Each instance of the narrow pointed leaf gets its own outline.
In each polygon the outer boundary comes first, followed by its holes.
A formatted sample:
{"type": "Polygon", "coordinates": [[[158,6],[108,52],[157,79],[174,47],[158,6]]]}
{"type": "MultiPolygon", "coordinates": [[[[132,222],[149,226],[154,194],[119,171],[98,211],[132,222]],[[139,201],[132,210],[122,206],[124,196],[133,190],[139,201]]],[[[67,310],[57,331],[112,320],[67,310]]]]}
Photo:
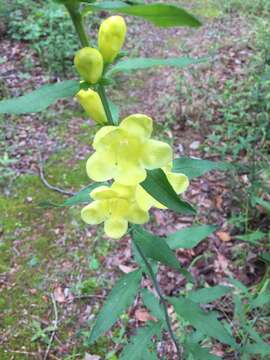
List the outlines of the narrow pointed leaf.
{"type": "Polygon", "coordinates": [[[165,323],[165,316],[161,305],[157,297],[147,289],[142,289],[141,292],[142,297],[144,305],[148,308],[152,316],[153,316],[157,319],[163,321],[161,322],[165,323]]]}
{"type": "Polygon", "coordinates": [[[148,69],[154,67],[162,66],[167,67],[172,67],[183,68],[193,64],[197,64],[206,60],[204,59],[198,59],[187,57],[181,57],[177,58],[160,59],[156,58],[133,58],[125,60],[120,61],[112,68],[107,72],[107,76],[111,76],[119,72],[129,72],[135,70],[139,70],[148,69]]]}
{"type": "Polygon", "coordinates": [[[233,168],[233,165],[228,163],[222,162],[217,162],[206,160],[191,158],[181,157],[183,158],[178,158],[173,161],[173,171],[177,173],[182,173],[186,175],[189,179],[192,179],[201,176],[207,172],[214,170],[216,170],[225,171],[233,168]]]}
{"type": "Polygon", "coordinates": [[[90,185],[89,185],[78,192],[74,195],[67,199],[62,203],[58,204],[48,200],[40,202],[39,206],[48,208],[49,207],[59,207],[72,206],[80,204],[87,204],[91,202],[92,200],[90,196],[91,191],[95,189],[95,188],[106,184],[104,183],[94,183],[90,185]]]}
{"type": "Polygon", "coordinates": [[[194,208],[188,203],[180,199],[180,198],[176,193],[169,182],[164,172],[160,169],[153,170],[147,170],[147,178],[140,185],[153,197],[161,203],[170,209],[176,211],[174,212],[189,214],[195,214],[196,212],[194,208]]]}
{"type": "Polygon", "coordinates": [[[202,310],[200,306],[188,299],[180,297],[178,298],[168,298],[168,300],[173,306],[177,314],[192,325],[196,329],[207,336],[211,337],[218,340],[222,343],[224,343],[236,348],[238,347],[231,335],[227,331],[220,321],[219,322],[217,318],[217,314],[213,312],[207,313],[202,310]]]}
{"type": "Polygon", "coordinates": [[[132,337],[129,344],[125,347],[120,356],[120,360],[158,360],[158,357],[154,348],[155,346],[151,340],[153,336],[160,336],[161,328],[161,324],[159,323],[150,322],[148,325],[138,330],[136,335],[132,337]]]}
{"type": "Polygon", "coordinates": [[[197,19],[185,10],[177,6],[158,3],[127,6],[128,5],[123,6],[121,2],[103,1],[105,2],[90,4],[88,8],[94,11],[109,10],[111,11],[128,15],[140,17],[152,23],[157,26],[162,27],[174,27],[178,26],[199,27],[201,24],[198,19],[197,19]]]}
{"type": "Polygon", "coordinates": [[[166,238],[166,240],[168,244],[171,249],[190,249],[196,246],[203,240],[216,230],[217,228],[216,226],[208,225],[202,225],[200,226],[192,226],[188,228],[185,228],[176,232],[169,234],[166,238]]]}
{"type": "Polygon", "coordinates": [[[231,288],[219,285],[213,287],[205,288],[189,292],[187,296],[190,300],[196,303],[202,304],[206,304],[214,301],[222,297],[233,290],[231,288]]]}
{"type": "Polygon", "coordinates": [[[38,89],[23,96],[13,98],[0,101],[0,113],[11,114],[19,114],[32,113],[39,112],[45,109],[50,105],[54,103],[58,100],[64,98],[74,96],[78,92],[80,87],[78,81],[74,80],[67,80],[57,83],[44,85],[38,89]]]}
{"type": "Polygon", "coordinates": [[[192,281],[190,274],[184,269],[180,266],[179,262],[172,251],[163,238],[154,235],[146,231],[138,226],[133,226],[132,237],[135,244],[139,246],[146,257],[152,259],[179,271],[185,276],[189,278],[192,281]]]}
{"type": "Polygon", "coordinates": [[[116,284],[111,292],[107,298],[105,303],[100,311],[98,315],[94,326],[88,340],[89,345],[95,342],[99,336],[103,334],[112,327],[114,323],[118,320],[120,315],[132,304],[136,295],[141,280],[142,274],[140,270],[136,270],[122,277],[116,284]]]}

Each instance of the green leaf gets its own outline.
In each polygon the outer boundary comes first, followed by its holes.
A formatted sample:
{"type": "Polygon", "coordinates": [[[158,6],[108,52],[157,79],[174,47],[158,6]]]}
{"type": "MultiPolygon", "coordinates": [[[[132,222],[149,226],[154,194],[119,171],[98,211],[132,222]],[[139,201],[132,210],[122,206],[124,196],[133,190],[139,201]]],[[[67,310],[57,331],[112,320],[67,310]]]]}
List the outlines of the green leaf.
{"type": "Polygon", "coordinates": [[[251,301],[250,300],[250,304],[251,308],[255,308],[263,306],[268,303],[270,303],[270,292],[264,292],[260,294],[256,297],[256,298],[251,301]]]}
{"type": "Polygon", "coordinates": [[[192,179],[201,176],[207,172],[214,170],[216,170],[225,171],[234,168],[231,164],[223,162],[215,162],[207,160],[198,159],[182,157],[183,158],[178,158],[173,161],[173,171],[177,173],[182,173],[186,175],[189,179],[192,179]]]}
{"type": "MultiPolygon", "coordinates": [[[[135,245],[133,241],[132,243],[132,254],[134,258],[134,259],[142,270],[143,272],[149,276],[150,276],[149,272],[144,262],[135,245]]],[[[148,260],[150,264],[155,275],[157,274],[158,270],[158,265],[154,260],[150,259],[148,260]]]]}
{"type": "Polygon", "coordinates": [[[190,249],[196,246],[203,240],[216,230],[217,228],[216,226],[206,225],[202,225],[200,226],[192,226],[188,228],[185,228],[174,233],[172,233],[167,236],[166,240],[171,249],[177,249],[181,248],[186,249],[190,249]]]}
{"type": "Polygon", "coordinates": [[[196,212],[192,206],[188,203],[181,200],[172,187],[167,178],[164,172],[160,169],[156,169],[154,170],[147,170],[147,177],[140,185],[153,197],[161,203],[170,209],[175,211],[179,213],[191,214],[195,214],[196,212]]]}
{"type": "Polygon", "coordinates": [[[181,298],[166,298],[173,306],[177,314],[186,321],[188,322],[195,328],[207,336],[211,337],[231,346],[237,348],[237,345],[231,335],[227,331],[222,324],[217,318],[217,314],[213,312],[207,313],[202,310],[197,304],[188,299],[180,297],[181,298]]]}
{"type": "Polygon", "coordinates": [[[165,316],[163,310],[159,301],[157,297],[147,289],[142,289],[141,292],[142,297],[144,305],[148,308],[152,316],[153,316],[157,319],[160,320],[165,323],[165,316]]]}
{"type": "Polygon", "coordinates": [[[123,6],[122,2],[115,2],[107,1],[100,3],[96,3],[89,5],[89,9],[91,7],[93,11],[108,10],[128,15],[140,17],[152,23],[157,26],[164,27],[185,26],[194,27],[198,27],[202,24],[195,17],[190,14],[185,10],[179,7],[172,5],[168,5],[160,3],[147,4],[128,6],[127,5],[123,6]]]}
{"type": "Polygon", "coordinates": [[[116,127],[119,123],[119,107],[111,101],[108,101],[110,110],[112,115],[113,123],[116,127]]]}
{"type": "Polygon", "coordinates": [[[78,192],[74,195],[67,199],[62,203],[58,204],[50,201],[49,200],[43,201],[39,203],[39,206],[47,208],[52,207],[59,207],[72,206],[80,204],[87,204],[91,203],[92,200],[90,196],[91,191],[98,187],[107,184],[102,182],[103,183],[94,183],[90,185],[89,185],[78,192]]]}
{"type": "Polygon", "coordinates": [[[249,234],[235,236],[236,239],[248,242],[254,245],[258,245],[259,244],[258,242],[263,239],[266,235],[266,234],[260,231],[256,231],[249,234]]]}
{"type": "Polygon", "coordinates": [[[205,288],[189,292],[187,295],[188,299],[196,303],[202,304],[206,304],[214,301],[232,291],[232,288],[227,287],[218,285],[213,287],[205,288]]]}
{"type": "Polygon", "coordinates": [[[133,58],[125,60],[120,61],[113,67],[108,71],[107,75],[111,76],[119,72],[129,72],[133,70],[139,70],[146,69],[159,66],[165,66],[183,68],[193,64],[197,64],[202,62],[207,59],[198,59],[187,57],[179,57],[177,58],[162,59],[148,58],[133,58]]]}
{"type": "Polygon", "coordinates": [[[133,226],[132,238],[136,245],[138,245],[142,250],[145,256],[175,269],[179,270],[180,267],[179,262],[172,251],[163,238],[154,235],[144,230],[138,226],[133,226]]]}
{"type": "Polygon", "coordinates": [[[152,259],[177,270],[181,272],[185,277],[190,277],[189,273],[184,269],[182,269],[178,261],[173,252],[167,244],[165,239],[154,235],[146,231],[138,226],[133,226],[132,237],[133,240],[136,245],[139,246],[146,257],[152,259]]]}
{"type": "Polygon", "coordinates": [[[158,360],[156,352],[154,349],[154,345],[151,339],[154,336],[160,336],[161,328],[160,323],[151,322],[146,326],[138,330],[136,336],[132,337],[130,343],[125,347],[120,356],[120,360],[158,360]]]}
{"type": "Polygon", "coordinates": [[[254,197],[254,199],[256,202],[258,204],[267,210],[267,212],[269,212],[270,214],[270,202],[268,201],[263,200],[257,197],[254,197]]]}
{"type": "Polygon", "coordinates": [[[259,255],[261,256],[260,257],[265,261],[269,263],[270,263],[270,253],[263,253],[259,255]]]}
{"type": "Polygon", "coordinates": [[[188,355],[192,354],[194,360],[218,360],[222,358],[216,356],[209,353],[209,349],[205,348],[203,348],[197,343],[192,342],[187,340],[185,343],[185,348],[187,351],[187,355],[188,355]]]}
{"type": "Polygon", "coordinates": [[[131,305],[136,295],[141,279],[142,275],[141,270],[136,270],[122,277],[116,284],[107,298],[105,303],[97,316],[97,318],[88,340],[89,346],[96,341],[98,337],[105,333],[118,319],[121,314],[131,305]]]}
{"type": "Polygon", "coordinates": [[[0,113],[11,114],[19,114],[32,113],[39,112],[45,109],[50,105],[54,103],[58,100],[63,98],[70,97],[74,96],[80,89],[79,82],[75,80],[65,80],[65,81],[52,84],[48,84],[43,86],[36,90],[23,96],[18,97],[6,100],[2,100],[0,103],[0,113]]]}

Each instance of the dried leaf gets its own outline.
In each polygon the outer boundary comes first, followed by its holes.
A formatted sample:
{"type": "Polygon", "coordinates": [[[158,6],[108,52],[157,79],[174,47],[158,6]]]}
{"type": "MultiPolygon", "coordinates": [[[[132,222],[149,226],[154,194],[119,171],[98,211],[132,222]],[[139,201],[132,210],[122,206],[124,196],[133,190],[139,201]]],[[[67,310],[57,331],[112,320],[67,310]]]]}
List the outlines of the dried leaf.
{"type": "Polygon", "coordinates": [[[229,233],[228,232],[220,231],[216,233],[220,240],[224,242],[228,242],[231,241],[231,237],[229,233]]]}
{"type": "Polygon", "coordinates": [[[151,316],[149,312],[146,309],[140,308],[135,311],[135,318],[140,321],[145,322],[153,320],[157,320],[152,316],[151,316]]]}

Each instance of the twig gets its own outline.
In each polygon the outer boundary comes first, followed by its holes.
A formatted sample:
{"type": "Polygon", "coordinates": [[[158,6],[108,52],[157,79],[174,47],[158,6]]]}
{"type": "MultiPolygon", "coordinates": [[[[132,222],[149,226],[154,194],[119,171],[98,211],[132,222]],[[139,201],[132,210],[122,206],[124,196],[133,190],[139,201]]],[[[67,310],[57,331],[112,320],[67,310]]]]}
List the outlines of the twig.
{"type": "Polygon", "coordinates": [[[152,268],[144,254],[140,247],[137,245],[135,241],[134,240],[134,244],[137,250],[144,262],[146,266],[150,276],[155,289],[159,297],[160,302],[163,308],[165,319],[167,326],[169,334],[176,348],[178,359],[180,360],[182,355],[181,354],[181,350],[178,343],[174,333],[172,327],[167,307],[167,302],[162,293],[152,268]]]}
{"type": "Polygon", "coordinates": [[[48,346],[45,353],[43,360],[47,360],[47,358],[49,354],[54,338],[57,330],[58,324],[58,312],[56,302],[53,294],[51,294],[51,297],[53,305],[54,312],[55,318],[54,320],[53,331],[52,331],[48,346]]]}
{"type": "Polygon", "coordinates": [[[62,194],[71,196],[75,195],[75,193],[70,191],[65,190],[53,185],[49,184],[45,177],[44,170],[44,162],[42,158],[41,153],[39,153],[39,170],[40,178],[42,182],[45,186],[51,190],[58,192],[62,194]]]}

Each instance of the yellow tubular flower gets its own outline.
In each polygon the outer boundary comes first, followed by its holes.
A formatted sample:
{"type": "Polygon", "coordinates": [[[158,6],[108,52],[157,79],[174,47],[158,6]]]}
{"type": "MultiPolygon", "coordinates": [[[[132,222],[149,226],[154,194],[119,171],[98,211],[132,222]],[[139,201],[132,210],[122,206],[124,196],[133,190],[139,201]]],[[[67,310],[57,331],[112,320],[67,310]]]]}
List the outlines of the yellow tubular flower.
{"type": "Polygon", "coordinates": [[[82,209],[81,214],[83,220],[88,224],[95,225],[104,222],[104,231],[108,236],[116,239],[122,237],[127,232],[128,226],[128,221],[137,224],[143,224],[149,220],[148,212],[140,209],[135,199],[135,187],[124,186],[120,184],[114,183],[110,188],[106,186],[101,186],[93,190],[90,195],[94,201],[82,209]]]}
{"type": "Polygon", "coordinates": [[[90,89],[86,90],[81,90],[77,93],[76,98],[89,116],[96,122],[100,124],[105,124],[107,123],[107,119],[105,111],[102,102],[98,93],[90,89]]]}
{"type": "Polygon", "coordinates": [[[126,32],[126,25],[123,17],[119,16],[111,16],[102,22],[99,30],[98,39],[98,47],[103,57],[105,63],[112,63],[115,59],[122,47],[125,40],[126,32]]]}
{"type": "MultiPolygon", "coordinates": [[[[162,169],[165,173],[169,182],[177,194],[181,194],[181,193],[185,192],[189,185],[189,181],[187,176],[183,174],[179,173],[174,173],[171,171],[172,167],[171,165],[168,165],[162,169]]],[[[136,201],[140,207],[141,208],[145,211],[147,211],[152,207],[156,207],[160,209],[166,209],[166,207],[155,199],[148,193],[139,185],[138,184],[136,191],[135,198],[136,196],[136,201]]]]}
{"type": "Polygon", "coordinates": [[[166,143],[150,139],[152,131],[152,119],[143,114],[136,114],[123,119],[119,126],[106,126],[99,130],[94,138],[93,147],[96,151],[88,160],[86,165],[88,176],[95,181],[105,181],[113,178],[116,182],[126,185],[135,185],[143,181],[146,177],[146,169],[153,169],[165,166],[172,161],[172,148],[166,143]]]}
{"type": "Polygon", "coordinates": [[[77,52],[74,59],[74,63],[77,70],[83,79],[91,84],[95,84],[99,80],[102,75],[103,71],[103,58],[100,52],[96,49],[89,47],[84,47],[77,52]]]}

